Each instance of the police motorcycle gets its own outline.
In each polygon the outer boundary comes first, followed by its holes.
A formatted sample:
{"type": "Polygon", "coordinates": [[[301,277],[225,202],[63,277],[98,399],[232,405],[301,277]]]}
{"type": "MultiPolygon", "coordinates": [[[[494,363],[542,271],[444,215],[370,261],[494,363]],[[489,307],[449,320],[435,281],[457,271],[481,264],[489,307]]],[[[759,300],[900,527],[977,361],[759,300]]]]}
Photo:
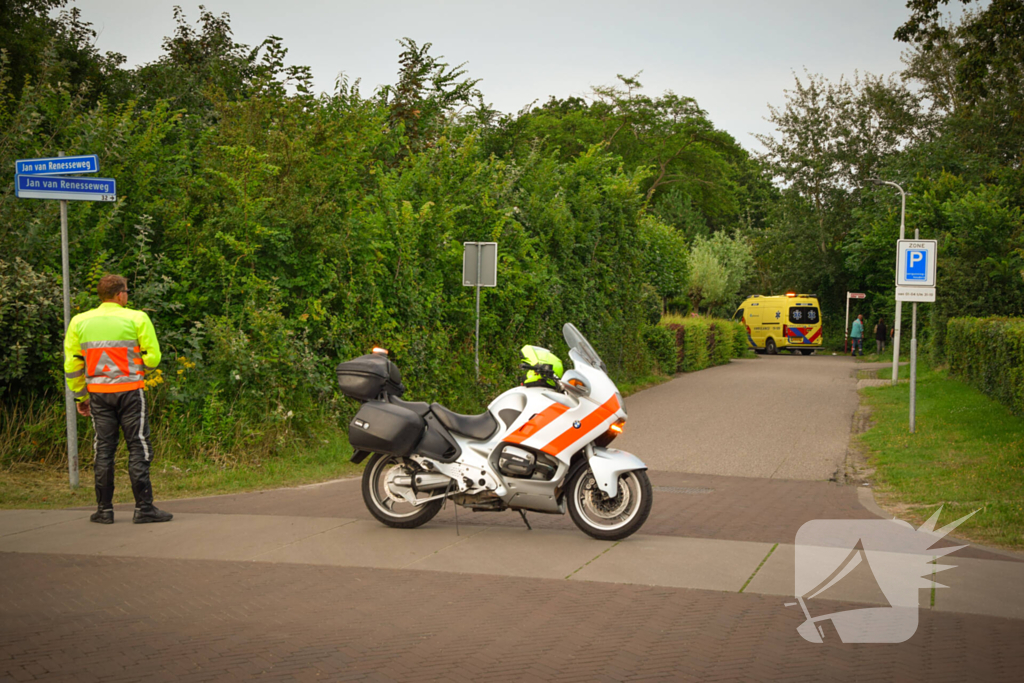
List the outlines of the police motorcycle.
{"type": "Polygon", "coordinates": [[[634,455],[608,446],[623,429],[627,417],[623,400],[599,355],[571,322],[562,328],[573,367],[564,373],[560,359],[540,347],[524,346],[522,368],[528,370],[527,381],[495,398],[482,415],[460,415],[439,404],[402,400],[401,373],[382,348],[337,366],[338,382],[344,394],[363,403],[349,425],[349,438],[354,450],[352,462],[359,463],[369,458],[362,477],[362,495],[371,515],[386,525],[399,528],[415,528],[431,520],[448,500],[475,511],[517,510],[527,525],[526,511],[570,515],[578,528],[596,539],[620,540],[634,533],[645,523],[652,506],[652,488],[643,462],[634,455]]]}

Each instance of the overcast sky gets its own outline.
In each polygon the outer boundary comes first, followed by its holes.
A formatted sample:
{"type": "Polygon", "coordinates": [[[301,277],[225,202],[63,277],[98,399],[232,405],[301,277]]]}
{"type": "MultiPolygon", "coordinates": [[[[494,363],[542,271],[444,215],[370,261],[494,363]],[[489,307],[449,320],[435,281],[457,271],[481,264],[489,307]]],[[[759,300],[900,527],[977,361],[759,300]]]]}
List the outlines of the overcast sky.
{"type": "MultiPolygon", "coordinates": [[[[670,90],[696,98],[716,126],[731,133],[747,149],[760,149],[752,134],[774,131],[765,120],[768,103],[783,104],[784,91],[804,69],[835,79],[856,71],[888,74],[899,70],[902,45],[891,36],[908,15],[904,0],[735,0],[626,3],[603,0],[578,1],[392,0],[385,2],[338,0],[204,0],[209,11],[229,13],[236,41],[252,45],[271,34],[283,37],[290,62],[311,66],[317,89],[331,91],[339,72],[361,79],[364,96],[378,85],[395,82],[400,37],[433,43],[432,54],[443,55],[450,64],[467,63],[469,75],[478,79],[486,100],[501,111],[516,111],[534,100],[588,94],[591,86],[614,83],[616,75],[643,72],[640,78],[648,95],[670,90]]],[[[199,18],[198,4],[175,0],[75,0],[99,34],[98,48],[125,53],[131,66],[158,58],[162,38],[173,31],[172,6],[180,3],[193,23],[199,18]]]]}

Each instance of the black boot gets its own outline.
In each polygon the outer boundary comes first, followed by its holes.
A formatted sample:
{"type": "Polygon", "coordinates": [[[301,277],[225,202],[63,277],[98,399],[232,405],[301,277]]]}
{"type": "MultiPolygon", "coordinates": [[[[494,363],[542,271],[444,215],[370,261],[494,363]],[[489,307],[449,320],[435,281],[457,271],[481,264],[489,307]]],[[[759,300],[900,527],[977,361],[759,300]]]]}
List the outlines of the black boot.
{"type": "Polygon", "coordinates": [[[105,524],[113,524],[114,522],[113,509],[104,509],[100,508],[90,516],[90,522],[105,524]]]}
{"type": "Polygon", "coordinates": [[[150,505],[140,508],[136,508],[134,512],[133,523],[137,524],[148,523],[153,523],[168,522],[172,520],[173,514],[158,509],[154,506],[150,505]]]}

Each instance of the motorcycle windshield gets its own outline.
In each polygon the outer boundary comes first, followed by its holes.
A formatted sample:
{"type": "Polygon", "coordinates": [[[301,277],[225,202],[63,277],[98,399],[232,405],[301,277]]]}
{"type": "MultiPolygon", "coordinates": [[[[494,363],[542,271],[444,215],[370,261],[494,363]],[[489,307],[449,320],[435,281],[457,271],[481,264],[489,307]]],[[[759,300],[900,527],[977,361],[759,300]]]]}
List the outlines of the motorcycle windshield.
{"type": "Polygon", "coordinates": [[[582,359],[592,366],[606,373],[607,373],[607,368],[604,362],[580,331],[571,323],[566,323],[563,328],[563,336],[571,351],[576,351],[582,359]]]}

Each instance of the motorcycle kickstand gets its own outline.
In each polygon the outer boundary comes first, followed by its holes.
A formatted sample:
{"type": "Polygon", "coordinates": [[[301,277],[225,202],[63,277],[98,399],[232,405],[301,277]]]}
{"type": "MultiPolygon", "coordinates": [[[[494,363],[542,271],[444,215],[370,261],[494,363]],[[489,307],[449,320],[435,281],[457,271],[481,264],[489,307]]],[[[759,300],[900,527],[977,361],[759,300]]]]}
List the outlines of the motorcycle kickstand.
{"type": "Polygon", "coordinates": [[[529,522],[528,522],[525,510],[519,509],[518,511],[521,517],[528,529],[528,530],[532,531],[532,528],[529,522]]]}
{"type": "MultiPolygon", "coordinates": [[[[455,524],[456,528],[457,536],[460,536],[459,527],[457,507],[459,505],[453,501],[453,509],[455,516],[455,524]]],[[[454,480],[449,482],[446,490],[443,507],[446,507],[451,486],[454,480]]]]}

